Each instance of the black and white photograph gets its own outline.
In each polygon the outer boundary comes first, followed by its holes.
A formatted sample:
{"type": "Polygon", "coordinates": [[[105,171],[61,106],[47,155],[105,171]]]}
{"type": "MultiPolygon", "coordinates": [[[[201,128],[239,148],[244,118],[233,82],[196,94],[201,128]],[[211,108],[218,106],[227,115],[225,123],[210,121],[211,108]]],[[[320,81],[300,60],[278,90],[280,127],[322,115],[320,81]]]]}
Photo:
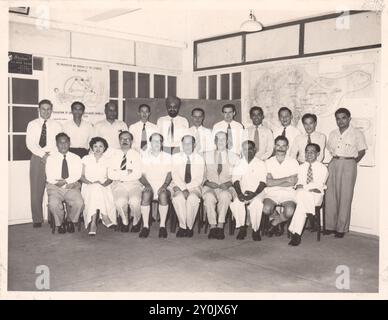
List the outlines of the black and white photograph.
{"type": "Polygon", "coordinates": [[[339,1],[150,1],[88,1],[9,1],[2,4],[3,105],[9,106],[2,118],[3,156],[3,188],[1,212],[1,296],[7,299],[61,299],[118,295],[124,298],[180,299],[229,297],[233,299],[288,298],[388,298],[388,253],[385,245],[388,228],[384,210],[387,191],[386,144],[387,59],[383,45],[387,19],[385,0],[339,1]]]}

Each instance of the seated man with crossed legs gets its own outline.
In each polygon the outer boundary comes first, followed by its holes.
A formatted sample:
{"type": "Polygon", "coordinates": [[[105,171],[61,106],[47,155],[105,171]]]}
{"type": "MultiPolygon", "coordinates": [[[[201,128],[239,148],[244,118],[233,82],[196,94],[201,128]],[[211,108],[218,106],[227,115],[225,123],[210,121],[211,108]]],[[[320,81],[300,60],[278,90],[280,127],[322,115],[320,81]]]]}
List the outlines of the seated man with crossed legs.
{"type": "Polygon", "coordinates": [[[292,235],[289,245],[296,246],[300,244],[301,240],[301,235],[306,221],[307,213],[315,215],[315,206],[322,204],[324,189],[326,188],[325,184],[328,176],[328,171],[325,165],[318,161],[317,159],[321,150],[319,145],[314,143],[308,143],[305,149],[305,162],[299,166],[298,177],[298,181],[296,187],[296,200],[297,204],[289,229],[292,235]]]}
{"type": "Polygon", "coordinates": [[[153,199],[158,199],[159,203],[160,223],[159,238],[167,238],[167,231],[165,225],[168,209],[168,204],[170,196],[170,190],[167,189],[172,179],[171,176],[171,155],[163,151],[163,136],[158,133],[152,133],[149,139],[150,147],[148,150],[142,153],[142,176],[139,181],[144,185],[142,196],[141,212],[143,221],[143,228],[138,237],[146,238],[149,234],[149,225],[150,206],[153,199]]]}
{"type": "Polygon", "coordinates": [[[265,163],[254,155],[257,153],[254,142],[250,140],[242,142],[242,152],[243,156],[238,164],[233,171],[233,176],[234,186],[237,193],[237,198],[230,204],[230,208],[236,221],[236,228],[240,228],[237,237],[238,240],[243,240],[247,234],[245,222],[246,218],[246,208],[249,213],[252,226],[252,239],[255,241],[260,241],[261,239],[259,231],[263,206],[263,191],[266,185],[265,182],[267,173],[266,170],[265,163]]]}
{"type": "Polygon", "coordinates": [[[204,177],[204,170],[205,164],[203,159],[198,153],[194,152],[195,144],[195,138],[190,135],[184,135],[181,141],[182,147],[182,151],[172,156],[172,166],[173,194],[172,200],[179,222],[179,229],[176,234],[177,237],[193,237],[193,232],[192,228],[194,224],[196,215],[199,207],[201,192],[201,187],[204,177]]]}

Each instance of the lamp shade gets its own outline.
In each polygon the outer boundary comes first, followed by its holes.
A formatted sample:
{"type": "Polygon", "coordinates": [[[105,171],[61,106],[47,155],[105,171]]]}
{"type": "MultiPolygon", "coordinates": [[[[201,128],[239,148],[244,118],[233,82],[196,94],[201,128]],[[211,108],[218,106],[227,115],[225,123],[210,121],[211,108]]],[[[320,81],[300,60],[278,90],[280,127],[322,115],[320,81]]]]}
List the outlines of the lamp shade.
{"type": "Polygon", "coordinates": [[[251,32],[260,31],[263,29],[263,25],[258,21],[256,19],[251,9],[249,17],[251,17],[250,18],[242,23],[240,27],[240,31],[245,32],[251,32]]]}

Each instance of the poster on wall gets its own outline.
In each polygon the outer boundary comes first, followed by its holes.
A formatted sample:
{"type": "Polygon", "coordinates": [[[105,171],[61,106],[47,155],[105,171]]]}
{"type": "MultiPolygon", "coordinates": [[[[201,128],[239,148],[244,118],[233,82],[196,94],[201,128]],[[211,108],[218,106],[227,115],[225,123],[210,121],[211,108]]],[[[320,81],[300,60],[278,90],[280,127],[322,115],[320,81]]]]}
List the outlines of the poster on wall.
{"type": "Polygon", "coordinates": [[[86,106],[84,117],[88,122],[95,123],[104,118],[104,105],[109,99],[109,68],[105,65],[94,64],[68,59],[49,59],[48,86],[48,90],[50,98],[54,105],[53,112],[53,119],[60,121],[65,121],[72,118],[70,106],[75,101],[80,101],[86,106]]]}

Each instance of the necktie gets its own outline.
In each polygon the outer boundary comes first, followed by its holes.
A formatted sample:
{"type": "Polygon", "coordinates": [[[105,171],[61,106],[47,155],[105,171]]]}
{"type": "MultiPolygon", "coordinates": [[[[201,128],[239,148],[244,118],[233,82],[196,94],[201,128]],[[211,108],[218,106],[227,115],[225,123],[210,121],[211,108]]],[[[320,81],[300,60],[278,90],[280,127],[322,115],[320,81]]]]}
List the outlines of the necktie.
{"type": "Polygon", "coordinates": [[[127,164],[126,154],[124,154],[122,160],[120,167],[121,170],[126,170],[126,162],[127,164]]]}
{"type": "Polygon", "coordinates": [[[217,171],[218,175],[220,175],[222,171],[222,156],[220,151],[218,154],[217,167],[217,171]]]}
{"type": "Polygon", "coordinates": [[[143,151],[144,150],[147,148],[147,137],[145,125],[146,125],[144,122],[141,136],[141,145],[140,147],[143,151]]]}
{"type": "Polygon", "coordinates": [[[308,134],[307,143],[308,144],[312,143],[311,142],[311,138],[310,134],[308,134]]]}
{"type": "Polygon", "coordinates": [[[44,148],[47,144],[47,132],[46,121],[48,120],[45,120],[42,126],[40,138],[39,143],[40,147],[44,148]]]}
{"type": "Polygon", "coordinates": [[[174,126],[173,119],[171,119],[171,122],[168,133],[171,139],[172,144],[174,140],[174,126]]]}
{"type": "Polygon", "coordinates": [[[61,175],[62,179],[67,179],[69,176],[68,164],[67,163],[66,156],[65,154],[62,162],[62,171],[61,175]]]}
{"type": "Polygon", "coordinates": [[[233,145],[233,139],[232,132],[230,124],[228,124],[227,131],[227,143],[228,149],[232,149],[233,145]]]}
{"type": "Polygon", "coordinates": [[[286,127],[284,127],[283,131],[281,135],[281,136],[286,137],[286,127]]]}
{"type": "Polygon", "coordinates": [[[259,130],[257,125],[255,131],[254,135],[254,139],[256,150],[259,151],[259,130]]]}
{"type": "Polygon", "coordinates": [[[313,177],[312,164],[310,163],[308,168],[307,175],[306,184],[308,184],[312,182],[313,182],[313,177]]]}
{"type": "Polygon", "coordinates": [[[191,166],[190,159],[188,156],[187,159],[185,171],[185,183],[190,183],[191,181],[191,166]]]}

